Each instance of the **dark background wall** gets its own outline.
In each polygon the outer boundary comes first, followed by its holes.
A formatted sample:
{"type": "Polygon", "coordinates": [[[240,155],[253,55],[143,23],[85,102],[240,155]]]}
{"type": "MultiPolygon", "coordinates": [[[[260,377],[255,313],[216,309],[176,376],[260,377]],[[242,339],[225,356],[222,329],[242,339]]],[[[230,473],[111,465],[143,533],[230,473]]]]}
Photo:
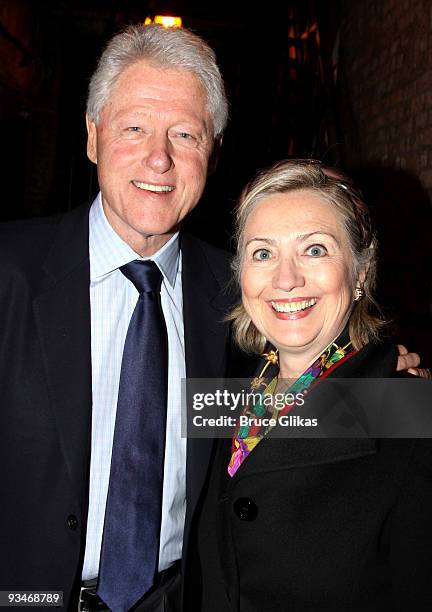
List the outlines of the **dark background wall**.
{"type": "Polygon", "coordinates": [[[430,197],[432,193],[432,3],[428,0],[363,0],[357,3],[344,0],[342,14],[343,23],[342,38],[346,84],[346,98],[350,101],[352,117],[348,119],[345,130],[346,158],[348,162],[372,161],[416,175],[430,197]]]}
{"type": "Polygon", "coordinates": [[[0,124],[3,155],[0,219],[6,220],[67,210],[91,198],[98,188],[95,170],[86,158],[84,117],[87,83],[104,42],[124,24],[145,19],[148,14],[170,12],[184,16],[184,25],[197,31],[215,48],[227,86],[231,106],[230,121],[216,173],[209,180],[203,200],[189,221],[191,229],[216,245],[230,247],[232,209],[242,186],[260,168],[286,156],[315,157],[343,166],[354,175],[371,203],[381,242],[380,299],[395,323],[397,336],[432,363],[431,336],[431,266],[432,124],[432,8],[429,0],[288,0],[284,2],[269,1],[257,12],[247,2],[222,0],[211,4],[189,0],[165,2],[129,0],[0,0],[0,124]]]}
{"type": "Polygon", "coordinates": [[[338,112],[343,139],[344,163],[356,176],[374,212],[380,243],[380,300],[386,307],[386,314],[395,320],[398,339],[409,339],[410,345],[419,349],[431,364],[431,332],[432,214],[431,202],[432,190],[432,3],[428,0],[363,0],[356,2],[344,0],[341,7],[340,77],[338,85],[338,112]]]}

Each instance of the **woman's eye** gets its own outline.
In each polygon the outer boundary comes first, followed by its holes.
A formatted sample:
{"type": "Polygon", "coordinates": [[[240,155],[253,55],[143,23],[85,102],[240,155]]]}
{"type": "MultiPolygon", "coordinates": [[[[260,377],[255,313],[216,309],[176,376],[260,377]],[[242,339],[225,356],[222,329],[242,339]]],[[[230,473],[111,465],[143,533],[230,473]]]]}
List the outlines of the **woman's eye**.
{"type": "Polygon", "coordinates": [[[271,254],[269,250],[265,249],[259,249],[255,251],[254,250],[253,257],[254,260],[263,261],[267,260],[271,258],[271,254]]]}
{"type": "Polygon", "coordinates": [[[311,245],[307,250],[307,255],[308,253],[311,257],[318,258],[327,255],[327,249],[322,245],[311,245]]]}
{"type": "Polygon", "coordinates": [[[134,132],[140,132],[141,130],[141,128],[137,126],[131,126],[127,128],[127,131],[134,132]]]}

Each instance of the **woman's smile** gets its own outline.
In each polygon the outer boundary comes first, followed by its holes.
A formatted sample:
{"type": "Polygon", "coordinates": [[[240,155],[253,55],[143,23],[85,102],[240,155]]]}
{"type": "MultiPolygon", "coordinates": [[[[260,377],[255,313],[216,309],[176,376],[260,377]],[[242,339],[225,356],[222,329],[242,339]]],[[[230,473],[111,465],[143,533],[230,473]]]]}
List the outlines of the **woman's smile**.
{"type": "Polygon", "coordinates": [[[290,300],[271,300],[270,305],[273,310],[276,317],[283,320],[296,320],[308,316],[318,300],[317,298],[301,298],[294,298],[290,300]]]}

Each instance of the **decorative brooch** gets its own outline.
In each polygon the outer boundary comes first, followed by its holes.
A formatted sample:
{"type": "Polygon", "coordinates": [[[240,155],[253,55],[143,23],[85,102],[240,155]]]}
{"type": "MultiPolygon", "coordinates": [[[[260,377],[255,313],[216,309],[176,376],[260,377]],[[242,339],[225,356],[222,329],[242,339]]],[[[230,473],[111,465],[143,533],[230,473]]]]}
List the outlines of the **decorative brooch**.
{"type": "Polygon", "coordinates": [[[274,365],[277,365],[278,363],[278,355],[277,351],[274,351],[272,350],[267,353],[263,353],[262,357],[266,357],[267,361],[274,365]]]}

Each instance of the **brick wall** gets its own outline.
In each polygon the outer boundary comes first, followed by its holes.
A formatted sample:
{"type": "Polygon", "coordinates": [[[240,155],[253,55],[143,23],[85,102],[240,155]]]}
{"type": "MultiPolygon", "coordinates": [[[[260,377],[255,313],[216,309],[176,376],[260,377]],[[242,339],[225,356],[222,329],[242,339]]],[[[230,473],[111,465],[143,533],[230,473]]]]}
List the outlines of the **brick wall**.
{"type": "Polygon", "coordinates": [[[338,111],[344,163],[355,175],[372,207],[377,227],[380,247],[380,261],[378,297],[388,317],[395,322],[396,338],[421,354],[427,365],[432,366],[431,281],[432,259],[430,246],[432,235],[432,1],[426,0],[342,0],[342,16],[338,94],[338,111]]]}
{"type": "Polygon", "coordinates": [[[387,166],[404,170],[418,177],[424,188],[432,195],[432,4],[430,0],[343,0],[343,24],[341,38],[342,61],[345,78],[346,94],[349,101],[348,111],[352,118],[345,118],[347,159],[352,162],[371,161],[387,166]]]}

